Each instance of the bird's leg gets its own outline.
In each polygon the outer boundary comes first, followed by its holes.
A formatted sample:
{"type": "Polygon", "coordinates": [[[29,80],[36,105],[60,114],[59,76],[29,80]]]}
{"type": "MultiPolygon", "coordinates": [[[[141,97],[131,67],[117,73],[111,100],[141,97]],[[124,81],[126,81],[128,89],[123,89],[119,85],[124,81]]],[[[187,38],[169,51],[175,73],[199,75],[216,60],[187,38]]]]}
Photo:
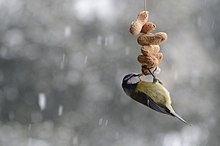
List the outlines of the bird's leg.
{"type": "MultiPolygon", "coordinates": [[[[156,70],[153,71],[153,74],[149,68],[148,70],[151,75],[152,75],[153,79],[153,83],[156,83],[157,81],[161,84],[163,84],[160,80],[155,77],[154,73],[156,70]]],[[[157,69],[157,68],[156,67],[156,69],[157,69]]]]}
{"type": "Polygon", "coordinates": [[[155,75],[153,74],[149,68],[147,68],[150,74],[152,75],[153,79],[156,79],[155,75]]]}
{"type": "Polygon", "coordinates": [[[157,68],[156,66],[152,73],[154,74],[157,69],[157,68]]]}

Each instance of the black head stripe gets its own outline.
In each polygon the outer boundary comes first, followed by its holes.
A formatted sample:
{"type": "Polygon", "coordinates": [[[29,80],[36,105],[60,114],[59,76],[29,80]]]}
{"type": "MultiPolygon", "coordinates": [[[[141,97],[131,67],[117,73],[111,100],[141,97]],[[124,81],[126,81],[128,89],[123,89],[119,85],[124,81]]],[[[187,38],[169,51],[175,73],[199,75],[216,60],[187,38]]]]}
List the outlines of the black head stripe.
{"type": "Polygon", "coordinates": [[[129,75],[127,75],[124,79],[124,81],[127,81],[133,77],[133,75],[131,74],[129,75]]]}
{"type": "Polygon", "coordinates": [[[140,76],[136,74],[129,74],[125,76],[123,80],[126,81],[127,81],[133,77],[140,76]]]}

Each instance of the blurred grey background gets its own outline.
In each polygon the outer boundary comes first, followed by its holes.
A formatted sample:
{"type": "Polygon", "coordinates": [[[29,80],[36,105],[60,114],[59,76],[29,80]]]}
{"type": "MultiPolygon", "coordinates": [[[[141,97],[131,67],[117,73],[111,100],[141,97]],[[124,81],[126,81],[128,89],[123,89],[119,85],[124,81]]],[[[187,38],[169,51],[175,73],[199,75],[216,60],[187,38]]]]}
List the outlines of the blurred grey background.
{"type": "Polygon", "coordinates": [[[147,9],[150,13],[149,21],[156,23],[157,27],[156,32],[163,31],[168,34],[168,41],[161,46],[161,50],[164,54],[164,59],[160,67],[162,71],[158,76],[162,81],[171,94],[174,108],[185,119],[193,125],[190,127],[185,125],[173,118],[153,111],[135,102],[125,95],[121,87],[121,81],[124,75],[131,72],[140,72],[140,65],[135,58],[140,54],[139,46],[136,42],[136,37],[131,36],[128,31],[130,24],[144,8],[144,0],[129,0],[123,1],[111,0],[0,0],[0,146],[152,146],[218,146],[220,141],[220,129],[218,125],[220,121],[219,106],[220,70],[219,66],[220,56],[220,15],[219,11],[220,5],[220,0],[147,0],[147,9]]]}

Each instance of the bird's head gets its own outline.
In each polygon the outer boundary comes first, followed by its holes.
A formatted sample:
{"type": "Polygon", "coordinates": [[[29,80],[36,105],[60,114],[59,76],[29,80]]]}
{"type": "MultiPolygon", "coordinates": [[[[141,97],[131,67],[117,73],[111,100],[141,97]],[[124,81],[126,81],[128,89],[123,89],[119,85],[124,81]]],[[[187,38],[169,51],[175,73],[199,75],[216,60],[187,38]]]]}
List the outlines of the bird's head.
{"type": "Polygon", "coordinates": [[[131,92],[132,92],[134,91],[136,87],[138,82],[140,82],[140,76],[142,75],[138,74],[131,73],[127,75],[123,78],[122,85],[122,87],[127,95],[130,96],[131,92]]]}

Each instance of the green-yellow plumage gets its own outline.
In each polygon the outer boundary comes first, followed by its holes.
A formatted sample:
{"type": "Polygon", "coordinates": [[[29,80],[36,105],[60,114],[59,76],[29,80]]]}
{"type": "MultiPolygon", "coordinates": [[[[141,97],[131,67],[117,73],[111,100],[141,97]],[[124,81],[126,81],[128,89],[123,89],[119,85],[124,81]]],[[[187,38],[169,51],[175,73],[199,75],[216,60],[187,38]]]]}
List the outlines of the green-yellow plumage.
{"type": "Polygon", "coordinates": [[[177,114],[175,112],[171,105],[171,100],[170,95],[166,88],[165,88],[155,77],[153,82],[149,82],[140,80],[139,75],[133,74],[127,74],[123,79],[122,86],[126,94],[136,101],[145,105],[158,112],[160,112],[166,114],[171,115],[177,118],[181,121],[187,124],[189,124],[177,114]]]}
{"type": "Polygon", "coordinates": [[[160,106],[165,107],[166,107],[171,111],[169,112],[174,113],[174,111],[171,105],[171,99],[169,93],[160,83],[156,82],[155,83],[153,82],[140,81],[140,83],[139,81],[135,90],[135,92],[140,92],[144,93],[150,97],[154,102],[160,106]]]}

